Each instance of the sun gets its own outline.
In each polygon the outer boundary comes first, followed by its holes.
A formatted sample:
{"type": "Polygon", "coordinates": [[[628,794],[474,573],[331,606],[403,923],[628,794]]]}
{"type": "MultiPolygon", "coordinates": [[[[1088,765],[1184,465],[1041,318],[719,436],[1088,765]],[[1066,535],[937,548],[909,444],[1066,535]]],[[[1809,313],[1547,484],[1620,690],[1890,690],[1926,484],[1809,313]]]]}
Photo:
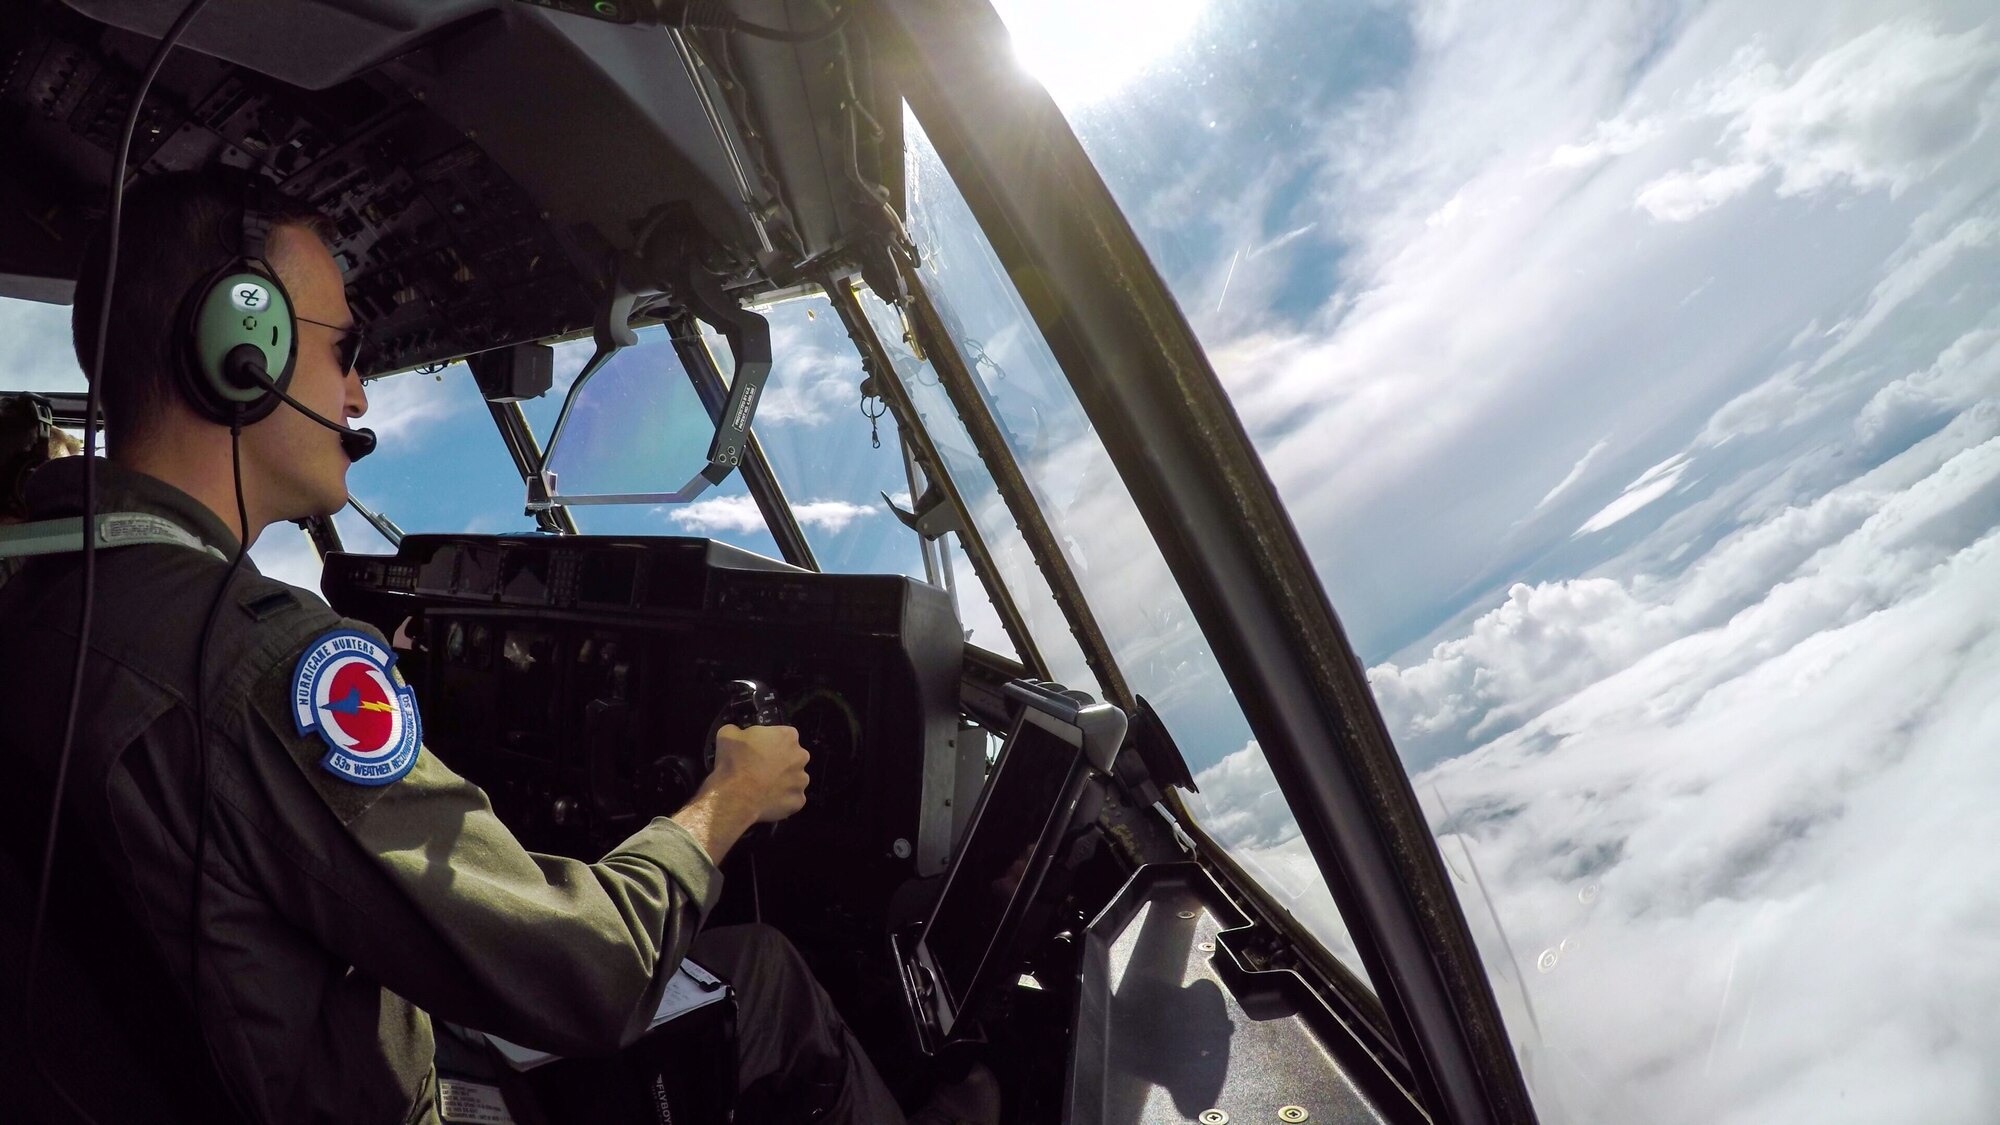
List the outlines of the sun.
{"type": "Polygon", "coordinates": [[[1165,55],[1189,35],[1206,5],[1204,0],[997,0],[994,4],[1011,33],[1017,62],[1042,82],[1063,108],[1070,110],[1108,97],[1165,55]]]}

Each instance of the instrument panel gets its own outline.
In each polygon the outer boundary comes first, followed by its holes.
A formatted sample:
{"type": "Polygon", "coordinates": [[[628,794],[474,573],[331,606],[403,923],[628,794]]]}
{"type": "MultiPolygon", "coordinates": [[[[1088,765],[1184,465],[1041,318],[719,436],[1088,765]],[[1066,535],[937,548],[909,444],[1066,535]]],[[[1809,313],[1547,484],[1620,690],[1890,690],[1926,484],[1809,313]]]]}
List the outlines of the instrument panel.
{"type": "Polygon", "coordinates": [[[428,749],[488,792],[496,811],[529,848],[593,860],[653,816],[672,814],[706,776],[708,748],[733,682],[751,677],[773,688],[812,757],[807,807],[757,844],[765,876],[807,897],[832,898],[862,917],[879,916],[896,885],[945,868],[959,770],[983,771],[983,746],[960,744],[956,701],[963,637],[945,592],[903,576],[815,574],[701,538],[421,536],[407,536],[394,556],[331,554],[325,567],[325,595],[338,611],[373,623],[403,647],[398,664],[419,694],[428,749]]]}

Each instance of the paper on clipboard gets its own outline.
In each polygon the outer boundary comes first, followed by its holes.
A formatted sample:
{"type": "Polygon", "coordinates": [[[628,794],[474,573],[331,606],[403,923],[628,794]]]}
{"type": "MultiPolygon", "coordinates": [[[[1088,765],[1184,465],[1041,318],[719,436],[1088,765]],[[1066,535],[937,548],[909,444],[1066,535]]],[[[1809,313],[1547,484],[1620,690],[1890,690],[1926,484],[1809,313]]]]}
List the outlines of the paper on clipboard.
{"type": "MultiPolygon", "coordinates": [[[[725,999],[730,994],[727,984],[690,959],[683,959],[664,991],[660,1004],[648,1026],[649,1031],[679,1017],[725,999]]],[[[525,1071],[561,1057],[514,1044],[498,1037],[486,1036],[515,1070],[525,1071]]]]}

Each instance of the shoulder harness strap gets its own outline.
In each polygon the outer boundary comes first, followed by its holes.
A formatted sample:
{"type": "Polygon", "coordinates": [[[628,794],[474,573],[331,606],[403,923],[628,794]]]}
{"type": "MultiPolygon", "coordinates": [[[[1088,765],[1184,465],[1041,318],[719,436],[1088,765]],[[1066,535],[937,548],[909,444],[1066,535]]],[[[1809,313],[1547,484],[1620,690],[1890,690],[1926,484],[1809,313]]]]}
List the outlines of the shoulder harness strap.
{"type": "MultiPolygon", "coordinates": [[[[112,512],[96,516],[98,549],[150,544],[171,545],[204,552],[227,562],[229,556],[167,518],[148,513],[112,512]]],[[[83,521],[81,516],[0,526],[0,559],[81,552],[83,545],[83,521]]]]}

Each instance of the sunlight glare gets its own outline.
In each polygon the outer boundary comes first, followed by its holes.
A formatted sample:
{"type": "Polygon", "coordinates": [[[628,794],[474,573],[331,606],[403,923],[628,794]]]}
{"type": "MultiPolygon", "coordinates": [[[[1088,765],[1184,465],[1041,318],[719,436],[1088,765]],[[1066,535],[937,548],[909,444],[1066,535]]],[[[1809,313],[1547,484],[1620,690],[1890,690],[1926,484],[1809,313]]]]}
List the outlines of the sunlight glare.
{"type": "Polygon", "coordinates": [[[1112,94],[1188,36],[1206,5],[1206,0],[1091,0],[1087,4],[1068,0],[995,0],[995,6],[1010,30],[1018,62],[1044,84],[1060,105],[1069,110],[1112,94]]]}

